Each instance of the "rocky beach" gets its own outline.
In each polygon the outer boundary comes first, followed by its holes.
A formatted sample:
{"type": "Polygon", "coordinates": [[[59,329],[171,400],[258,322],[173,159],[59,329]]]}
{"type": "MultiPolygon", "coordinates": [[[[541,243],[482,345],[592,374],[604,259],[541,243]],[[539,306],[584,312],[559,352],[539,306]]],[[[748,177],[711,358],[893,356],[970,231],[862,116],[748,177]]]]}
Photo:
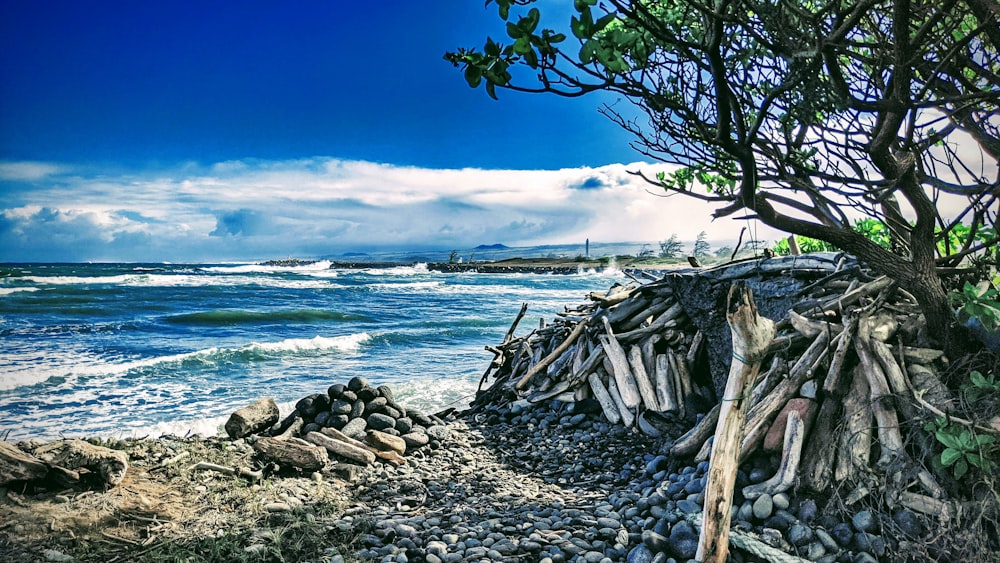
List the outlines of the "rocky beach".
{"type": "MultiPolygon", "coordinates": [[[[850,342],[857,346],[856,363],[882,344],[875,335],[853,340],[831,334],[834,322],[817,327],[831,305],[861,304],[868,315],[878,306],[890,307],[878,322],[899,331],[899,353],[911,372],[927,377],[946,367],[939,352],[912,346],[921,340],[904,295],[886,305],[892,287],[879,277],[846,283],[859,269],[841,255],[741,263],[715,271],[678,272],[591,294],[591,303],[567,309],[524,336],[514,335],[525,306],[500,344],[485,348],[494,354],[471,405],[430,414],[404,405],[390,385],[371,385],[362,376],[334,383],[300,399],[283,419],[274,401],[266,397],[231,414],[223,436],[168,436],[146,439],[3,443],[0,470],[30,469],[39,473],[8,480],[0,492],[0,559],[14,561],[240,561],[519,562],[662,563],[695,559],[711,487],[708,456],[720,411],[719,373],[724,383],[729,344],[717,340],[726,320],[711,312],[720,290],[736,279],[757,284],[762,311],[791,315],[766,347],[775,357],[758,384],[748,422],[761,442],[734,464],[728,560],[752,562],[988,561],[997,554],[996,501],[988,474],[961,482],[940,468],[920,465],[931,456],[915,422],[905,424],[907,444],[890,452],[891,433],[874,420],[890,408],[917,417],[900,390],[896,402],[870,400],[843,410],[848,421],[828,414],[845,398],[844,381],[825,394],[823,374],[839,375],[850,342]],[[98,451],[93,457],[127,461],[127,471],[106,472],[97,464],[51,453],[73,448],[98,451]],[[832,439],[858,440],[847,428],[858,412],[866,413],[864,456],[832,439]],[[818,466],[816,456],[801,458],[805,423],[816,429],[805,447],[834,456],[818,466]],[[835,461],[851,470],[847,479],[830,479],[835,461]],[[758,423],[756,412],[771,401],[770,414],[758,423]],[[826,471],[827,478],[807,480],[810,469],[826,471]],[[940,494],[920,492],[934,485],[940,494]]],[[[854,330],[846,314],[841,335],[854,330]]]]}

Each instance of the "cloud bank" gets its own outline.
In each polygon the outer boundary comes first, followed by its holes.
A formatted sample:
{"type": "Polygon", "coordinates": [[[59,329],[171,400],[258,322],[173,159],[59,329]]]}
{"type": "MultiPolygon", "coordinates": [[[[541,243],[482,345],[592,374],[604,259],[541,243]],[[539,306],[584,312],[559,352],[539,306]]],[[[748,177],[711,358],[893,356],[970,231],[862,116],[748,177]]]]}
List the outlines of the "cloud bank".
{"type": "Polygon", "coordinates": [[[650,176],[664,167],[642,164],[549,170],[430,169],[324,158],[283,161],[239,160],[208,165],[188,164],[167,170],[112,173],[57,163],[25,162],[0,163],[0,187],[5,195],[0,207],[0,261],[180,261],[255,260],[288,256],[320,256],[361,251],[470,248],[480,244],[502,243],[511,246],[580,243],[585,239],[603,242],[664,240],[674,233],[690,241],[702,230],[707,231],[711,241],[735,240],[742,224],[727,220],[711,222],[711,206],[682,197],[656,197],[654,188],[627,172],[642,169],[650,176]]]}

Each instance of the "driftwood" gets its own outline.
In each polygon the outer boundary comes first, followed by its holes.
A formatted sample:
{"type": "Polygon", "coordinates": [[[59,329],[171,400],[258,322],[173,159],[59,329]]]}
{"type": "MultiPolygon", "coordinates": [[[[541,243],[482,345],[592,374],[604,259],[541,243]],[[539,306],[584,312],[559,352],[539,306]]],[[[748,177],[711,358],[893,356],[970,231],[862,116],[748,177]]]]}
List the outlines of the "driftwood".
{"type": "Polygon", "coordinates": [[[97,476],[105,487],[114,487],[124,480],[128,467],[128,456],[124,451],[111,449],[80,440],[51,442],[34,450],[35,457],[49,464],[72,470],[86,469],[97,476]]]}
{"type": "Polygon", "coordinates": [[[793,410],[789,414],[786,420],[783,449],[779,469],[773,477],[761,483],[744,487],[743,492],[744,496],[749,499],[755,499],[763,494],[772,495],[786,491],[792,487],[795,483],[805,437],[805,424],[797,412],[793,410]]]}
{"type": "Polygon", "coordinates": [[[247,478],[255,481],[263,479],[263,473],[260,471],[255,471],[242,467],[229,467],[207,462],[200,462],[189,467],[189,471],[202,471],[207,470],[221,473],[227,475],[234,475],[247,478]]]}
{"type": "Polygon", "coordinates": [[[604,318],[604,325],[608,335],[602,335],[600,339],[611,365],[609,372],[613,375],[617,388],[624,403],[629,408],[634,408],[640,404],[641,398],[633,374],[624,350],[615,337],[614,333],[608,320],[604,318]]]}
{"type": "Polygon", "coordinates": [[[613,424],[617,424],[621,421],[621,417],[618,408],[600,377],[597,373],[591,373],[588,377],[589,384],[595,398],[599,403],[606,418],[613,424]]]}
{"type": "Polygon", "coordinates": [[[742,427],[751,386],[757,375],[761,361],[775,332],[774,322],[759,315],[751,291],[745,284],[737,283],[730,288],[728,300],[727,319],[732,330],[733,356],[729,378],[722,400],[705,490],[703,521],[696,558],[704,563],[723,563],[727,560],[729,528],[732,512],[732,498],[739,461],[742,427]]]}
{"type": "Polygon", "coordinates": [[[279,421],[279,410],[274,400],[268,397],[259,400],[248,406],[233,412],[225,424],[225,429],[230,438],[237,439],[266,430],[279,421]]]}
{"type": "Polygon", "coordinates": [[[321,446],[331,453],[363,465],[369,465],[375,462],[377,456],[367,449],[358,447],[332,438],[324,434],[317,432],[310,432],[305,436],[305,440],[318,446],[321,446]]]}
{"type": "Polygon", "coordinates": [[[854,370],[849,391],[844,400],[845,427],[840,436],[836,463],[834,467],[834,479],[838,482],[853,481],[856,473],[868,467],[871,447],[872,414],[869,405],[869,386],[861,366],[857,366],[854,370]]]}
{"type": "Polygon", "coordinates": [[[280,439],[269,437],[259,437],[253,444],[253,448],[262,455],[282,466],[297,468],[304,471],[318,471],[327,465],[329,458],[325,450],[297,438],[280,439]]]}
{"type": "Polygon", "coordinates": [[[49,470],[48,466],[42,461],[34,456],[27,454],[8,442],[0,440],[0,487],[15,481],[27,481],[44,478],[49,470]]]}

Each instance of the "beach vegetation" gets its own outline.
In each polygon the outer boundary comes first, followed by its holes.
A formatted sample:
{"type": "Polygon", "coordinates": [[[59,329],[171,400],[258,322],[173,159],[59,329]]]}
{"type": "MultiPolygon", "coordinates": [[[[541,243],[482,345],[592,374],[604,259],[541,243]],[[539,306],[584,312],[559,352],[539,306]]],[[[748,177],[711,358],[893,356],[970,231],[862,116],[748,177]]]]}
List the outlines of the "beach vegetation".
{"type": "Polygon", "coordinates": [[[607,0],[575,0],[568,20],[555,21],[531,0],[487,0],[502,21],[500,36],[487,38],[482,48],[460,48],[444,56],[462,71],[469,86],[483,89],[495,100],[501,90],[575,97],[595,92],[619,96],[599,111],[634,136],[637,151],[665,165],[660,173],[632,172],[664,193],[700,199],[715,205],[714,217],[757,221],[781,231],[813,239],[853,254],[915,296],[933,333],[953,352],[968,351],[968,339],[951,306],[940,268],[955,267],[995,249],[999,191],[996,171],[1000,156],[1000,77],[1000,33],[993,4],[984,0],[791,1],[761,4],[744,0],[607,0]],[[855,228],[859,216],[870,231],[855,228]]]}

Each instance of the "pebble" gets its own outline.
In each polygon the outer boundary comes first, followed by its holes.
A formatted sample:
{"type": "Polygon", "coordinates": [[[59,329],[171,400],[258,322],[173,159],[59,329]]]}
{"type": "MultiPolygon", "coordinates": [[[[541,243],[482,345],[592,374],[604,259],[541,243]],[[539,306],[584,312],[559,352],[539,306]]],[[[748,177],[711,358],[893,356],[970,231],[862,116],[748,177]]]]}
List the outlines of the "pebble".
{"type": "Polygon", "coordinates": [[[765,520],[770,516],[774,507],[772,497],[767,494],[763,494],[755,500],[753,504],[753,516],[759,520],[765,520]]]}
{"type": "Polygon", "coordinates": [[[867,510],[856,512],[852,517],[852,524],[855,530],[859,532],[871,532],[875,531],[876,525],[876,521],[871,512],[867,510]]]}
{"type": "Polygon", "coordinates": [[[696,554],[698,542],[698,534],[693,525],[685,519],[675,524],[668,539],[669,551],[675,556],[685,560],[693,558],[696,554]]]}

